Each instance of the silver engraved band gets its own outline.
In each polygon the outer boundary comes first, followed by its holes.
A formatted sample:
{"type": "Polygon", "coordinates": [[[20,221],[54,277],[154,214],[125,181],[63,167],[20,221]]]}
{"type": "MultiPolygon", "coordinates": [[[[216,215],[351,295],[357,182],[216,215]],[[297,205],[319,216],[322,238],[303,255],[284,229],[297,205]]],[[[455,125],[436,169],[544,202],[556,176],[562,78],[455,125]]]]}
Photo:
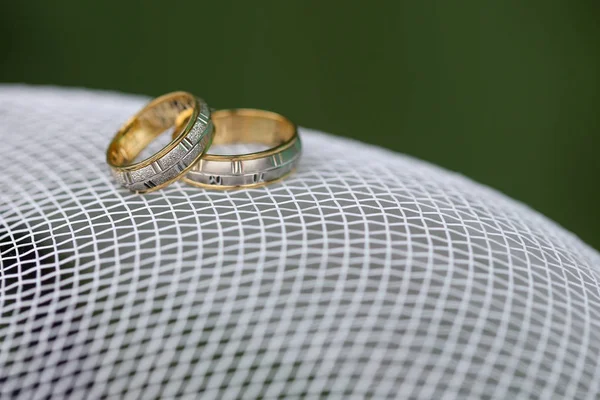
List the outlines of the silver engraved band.
{"type": "Polygon", "coordinates": [[[275,182],[285,177],[294,170],[300,159],[302,148],[301,141],[295,125],[286,118],[278,114],[263,110],[245,109],[213,111],[212,118],[215,125],[215,135],[213,145],[244,143],[262,143],[271,147],[267,150],[248,154],[227,155],[205,154],[190,170],[182,180],[193,185],[211,189],[234,189],[255,187],[275,182]]]}
{"type": "Polygon", "coordinates": [[[211,120],[211,112],[206,102],[187,92],[175,92],[160,97],[152,101],[122,127],[111,143],[107,152],[107,160],[118,183],[132,191],[142,193],[160,189],[180,178],[195,164],[209,147],[213,136],[213,124],[211,120]],[[139,163],[132,163],[136,156],[157,136],[172,127],[176,127],[173,140],[157,153],[139,163]],[[182,114],[186,116],[185,124],[177,125],[182,114]]]}

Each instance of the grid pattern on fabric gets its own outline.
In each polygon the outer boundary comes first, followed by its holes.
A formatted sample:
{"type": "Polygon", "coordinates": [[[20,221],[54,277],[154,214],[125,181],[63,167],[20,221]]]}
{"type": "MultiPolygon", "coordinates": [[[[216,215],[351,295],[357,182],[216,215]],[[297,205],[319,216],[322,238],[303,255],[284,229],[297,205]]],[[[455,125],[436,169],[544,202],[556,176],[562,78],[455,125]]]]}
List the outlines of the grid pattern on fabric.
{"type": "Polygon", "coordinates": [[[114,131],[148,99],[113,93],[0,85],[0,398],[75,398],[345,398],[598,398],[600,389],[600,256],[574,236],[530,209],[461,176],[393,152],[302,128],[304,152],[297,172],[279,184],[245,191],[207,191],[176,183],[157,193],[134,195],[114,183],[105,162],[105,150],[114,131]]]}

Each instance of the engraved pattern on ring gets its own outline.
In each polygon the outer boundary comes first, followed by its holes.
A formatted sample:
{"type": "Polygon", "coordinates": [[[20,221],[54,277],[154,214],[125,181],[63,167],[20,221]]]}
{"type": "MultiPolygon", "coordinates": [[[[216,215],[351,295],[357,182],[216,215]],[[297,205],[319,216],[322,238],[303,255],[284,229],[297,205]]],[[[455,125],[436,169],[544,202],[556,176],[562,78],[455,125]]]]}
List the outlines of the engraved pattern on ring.
{"type": "Polygon", "coordinates": [[[191,164],[209,146],[213,133],[213,124],[210,118],[210,110],[206,104],[202,102],[198,116],[194,125],[190,131],[180,143],[159,159],[146,166],[133,171],[113,170],[113,174],[118,182],[123,186],[132,191],[147,191],[176,177],[191,164]]]}
{"type": "Polygon", "coordinates": [[[207,160],[203,159],[192,167],[186,175],[185,179],[197,183],[219,187],[250,186],[279,179],[291,172],[296,166],[300,158],[302,148],[300,138],[296,137],[293,143],[286,149],[278,153],[260,158],[241,160],[233,158],[232,160],[207,160]]]}

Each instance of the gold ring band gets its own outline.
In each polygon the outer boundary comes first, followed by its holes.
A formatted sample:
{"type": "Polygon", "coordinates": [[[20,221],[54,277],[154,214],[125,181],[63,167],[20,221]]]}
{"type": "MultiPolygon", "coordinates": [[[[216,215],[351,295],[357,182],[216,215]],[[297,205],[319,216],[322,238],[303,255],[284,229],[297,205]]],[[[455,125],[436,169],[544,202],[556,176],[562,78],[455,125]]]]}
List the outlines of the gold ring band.
{"type": "MultiPolygon", "coordinates": [[[[215,110],[211,115],[215,130],[213,145],[226,145],[242,143],[259,143],[271,147],[266,150],[252,153],[229,155],[205,154],[199,160],[182,179],[189,184],[200,187],[212,189],[231,189],[248,188],[260,186],[278,181],[293,171],[300,158],[302,146],[295,124],[286,118],[274,112],[252,109],[215,110]]],[[[187,116],[182,112],[179,123],[184,123],[187,116]]]]}
{"type": "Polygon", "coordinates": [[[153,191],[164,187],[181,177],[194,166],[210,145],[213,135],[213,127],[210,110],[206,102],[187,92],[173,92],[154,99],[124,124],[114,137],[107,150],[107,160],[117,181],[129,190],[140,193],[153,191]],[[148,158],[136,163],[132,161],[158,136],[172,127],[176,128],[171,142],[159,151],[148,158]],[[178,116],[184,112],[187,117],[184,124],[179,122],[178,116]]]}

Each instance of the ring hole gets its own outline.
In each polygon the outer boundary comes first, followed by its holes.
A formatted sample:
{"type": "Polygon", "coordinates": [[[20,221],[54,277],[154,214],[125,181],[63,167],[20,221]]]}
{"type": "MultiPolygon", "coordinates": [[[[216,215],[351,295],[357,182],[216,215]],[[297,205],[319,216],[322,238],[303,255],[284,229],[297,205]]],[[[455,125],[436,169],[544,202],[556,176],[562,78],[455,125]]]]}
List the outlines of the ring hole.
{"type": "Polygon", "coordinates": [[[114,166],[126,166],[149,158],[162,150],[172,142],[172,133],[184,129],[197,104],[193,95],[183,92],[175,92],[158,98],[151,102],[123,126],[111,143],[107,152],[109,162],[114,166]]]}
{"type": "Polygon", "coordinates": [[[233,109],[231,110],[217,110],[212,113],[212,119],[215,129],[215,134],[209,154],[216,155],[241,155],[262,152],[278,146],[292,139],[296,131],[294,124],[281,115],[267,111],[250,109],[233,109]]]}

